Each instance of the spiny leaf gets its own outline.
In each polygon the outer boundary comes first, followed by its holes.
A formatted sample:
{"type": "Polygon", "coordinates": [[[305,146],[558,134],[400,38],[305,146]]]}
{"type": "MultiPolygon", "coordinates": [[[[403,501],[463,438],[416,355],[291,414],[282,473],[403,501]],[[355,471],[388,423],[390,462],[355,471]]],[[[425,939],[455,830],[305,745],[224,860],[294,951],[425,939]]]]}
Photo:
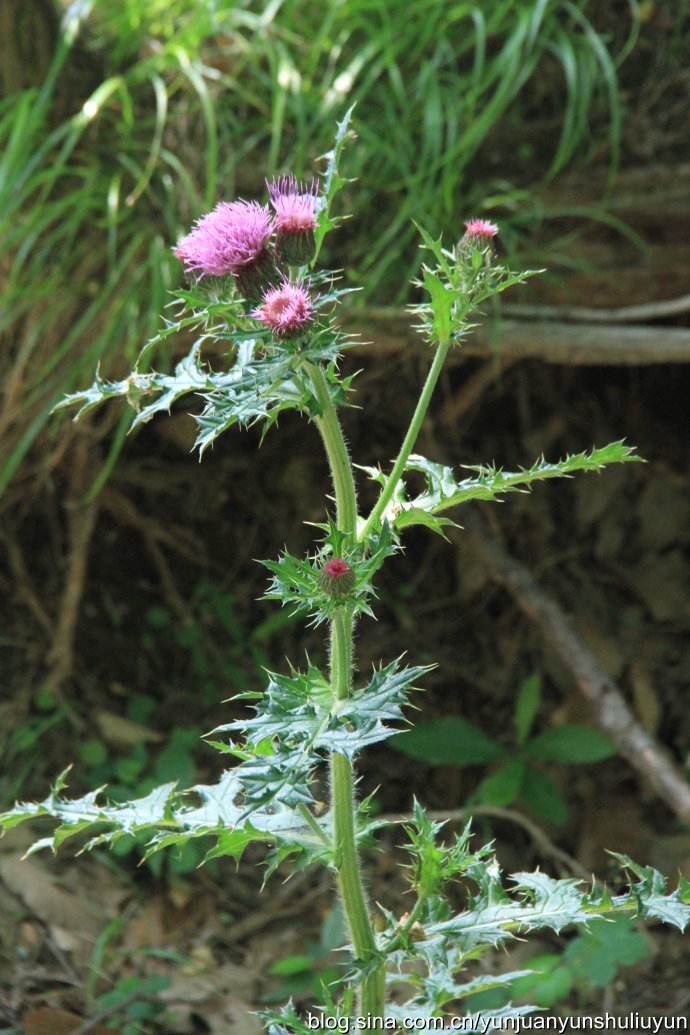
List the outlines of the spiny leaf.
{"type": "MultiPolygon", "coordinates": [[[[392,973],[388,982],[412,984],[416,994],[400,1007],[404,1015],[416,1013],[429,1016],[443,1010],[447,1005],[479,990],[482,977],[460,983],[456,978],[468,961],[520,934],[547,928],[557,933],[570,924],[586,926],[592,919],[614,915],[649,916],[683,928],[690,923],[690,884],[681,880],[675,891],[668,893],[666,879],[656,870],[636,864],[626,856],[617,856],[637,879],[625,894],[614,896],[574,879],[556,879],[539,871],[513,874],[507,887],[502,883],[501,871],[489,844],[472,853],[469,846],[471,831],[469,823],[454,842],[440,843],[438,837],[442,824],[434,823],[416,802],[408,832],[413,863],[410,880],[418,896],[414,937],[405,935],[405,920],[387,914],[387,927],[379,936],[379,947],[388,959],[392,973]],[[453,915],[444,892],[445,884],[460,877],[477,885],[474,893],[469,886],[467,909],[453,915]]],[[[506,983],[519,979],[522,974],[504,975],[506,983]]]]}
{"type": "Polygon", "coordinates": [[[323,845],[298,812],[278,804],[269,809],[254,809],[249,823],[244,817],[244,791],[237,768],[224,773],[216,785],[196,785],[183,792],[178,791],[174,782],[156,788],[143,798],[126,803],[102,802],[103,790],[94,791],[78,799],[63,798],[64,777],[60,778],[49,796],[39,804],[18,804],[0,816],[0,829],[7,830],[26,821],[45,817],[59,821],[53,835],[39,839],[30,851],[48,847],[55,851],[69,838],[88,832],[91,836],[82,850],[88,850],[100,844],[114,843],[124,836],[146,830],[153,831],[147,846],[146,857],[165,847],[184,844],[194,838],[212,836],[217,841],[211,855],[230,854],[237,858],[250,840],[284,843],[294,851],[323,853],[323,845]]]}
{"type": "MultiPolygon", "coordinates": [[[[170,322],[143,349],[136,368],[127,379],[113,382],[104,381],[98,372],[90,388],[68,395],[55,409],[78,405],[75,420],[103,402],[116,397],[125,397],[136,413],[131,429],[149,421],[160,412],[168,412],[179,399],[192,394],[203,402],[203,410],[194,414],[199,430],[195,444],[201,455],[225,431],[236,425],[245,428],[262,421],[266,431],[286,409],[294,409],[312,415],[315,410],[312,386],[303,372],[304,363],[325,363],[334,366],[344,350],[355,343],[324,314],[303,338],[278,344],[244,315],[238,317],[229,303],[208,303],[205,309],[196,309],[189,317],[170,322]],[[202,330],[189,352],[176,366],[173,374],[139,370],[152,347],[169,336],[193,328],[202,330]],[[212,340],[225,342],[233,359],[227,370],[215,371],[201,360],[203,345],[212,340]],[[223,322],[234,315],[234,322],[223,322]]],[[[201,302],[195,293],[181,292],[177,300],[183,305],[201,302]]],[[[333,394],[346,392],[350,379],[335,381],[333,394]]],[[[328,296],[333,302],[338,293],[331,291],[328,296]]]]}
{"type": "MultiPolygon", "coordinates": [[[[614,857],[637,877],[638,881],[631,884],[630,895],[637,901],[641,915],[678,927],[683,932],[690,922],[690,886],[687,881],[682,879],[674,892],[667,892],[668,883],[666,878],[654,868],[638,864],[626,855],[610,852],[614,857]]],[[[628,896],[617,896],[613,901],[615,906],[619,907],[625,904],[628,896]]]]}
{"type": "Polygon", "coordinates": [[[490,245],[479,246],[476,240],[464,238],[451,250],[444,248],[441,238],[435,239],[422,227],[415,223],[422,237],[424,248],[433,254],[435,265],[422,264],[421,278],[414,282],[428,293],[429,301],[409,306],[409,311],[419,317],[417,327],[430,342],[443,346],[449,343],[460,344],[469,331],[475,326],[470,320],[471,315],[486,300],[525,280],[539,271],[513,271],[497,262],[490,245]]]}
{"type": "Polygon", "coordinates": [[[425,492],[410,500],[402,500],[399,504],[400,510],[394,524],[399,529],[419,522],[417,512],[436,514],[472,499],[496,501],[509,492],[527,492],[534,482],[557,477],[568,477],[579,471],[600,471],[609,464],[641,461],[640,457],[634,454],[634,449],[620,440],[603,447],[571,455],[554,463],[549,463],[542,457],[529,468],[508,472],[492,466],[465,467],[476,472],[475,476],[458,481],[452,467],[432,462],[419,455],[411,454],[405,470],[420,472],[425,476],[427,487],[425,492]]]}
{"type": "Polygon", "coordinates": [[[340,175],[339,168],[340,159],[347,137],[355,105],[353,104],[347,111],[342,119],[338,124],[333,148],[322,157],[326,160],[326,168],[323,178],[323,188],[319,195],[318,203],[317,222],[315,233],[315,250],[311,265],[316,263],[324,240],[329,231],[338,226],[341,220],[331,215],[332,204],[336,193],[350,181],[340,175]]]}
{"type": "Polygon", "coordinates": [[[313,801],[310,785],[312,773],[327,753],[340,753],[351,759],[364,748],[392,736],[397,731],[387,723],[403,720],[402,710],[411,686],[430,668],[422,666],[400,667],[399,659],[375,670],[368,684],[343,701],[335,699],[328,680],[319,669],[310,665],[306,672],[293,671],[288,675],[269,673],[269,684],[255,707],[256,717],[236,720],[213,729],[209,735],[243,733],[245,739],[235,752],[245,759],[234,771],[244,794],[244,816],[251,816],[254,809],[272,803],[292,805],[310,805],[313,801]]]}

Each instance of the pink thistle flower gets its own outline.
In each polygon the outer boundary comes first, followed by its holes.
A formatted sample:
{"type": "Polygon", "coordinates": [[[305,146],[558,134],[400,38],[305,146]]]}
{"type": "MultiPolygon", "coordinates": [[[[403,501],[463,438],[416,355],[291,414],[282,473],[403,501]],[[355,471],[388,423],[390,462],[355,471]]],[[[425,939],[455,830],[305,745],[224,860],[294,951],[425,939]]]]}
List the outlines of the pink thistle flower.
{"type": "Polygon", "coordinates": [[[311,258],[314,248],[314,235],[317,219],[317,206],[318,184],[314,179],[308,184],[301,183],[291,175],[267,182],[271,204],[274,209],[279,248],[281,255],[288,263],[303,264],[311,258]]]}
{"type": "Polygon", "coordinates": [[[353,590],[355,583],[355,575],[350,565],[342,558],[334,557],[325,564],[319,575],[319,582],[322,590],[331,596],[339,598],[345,597],[353,590]]]}
{"type": "Polygon", "coordinates": [[[477,218],[469,220],[465,223],[466,231],[466,237],[478,239],[485,239],[489,241],[497,235],[499,231],[496,224],[487,220],[477,218]]]}
{"type": "Polygon", "coordinates": [[[179,241],[173,252],[189,272],[204,276],[215,276],[236,275],[264,259],[273,228],[271,214],[267,206],[241,200],[231,203],[221,202],[209,213],[198,220],[191,231],[179,241]]]}
{"type": "Polygon", "coordinates": [[[314,305],[307,287],[302,284],[293,283],[284,277],[280,284],[264,291],[262,304],[252,311],[251,316],[267,325],[278,336],[294,336],[300,333],[312,319],[314,314],[314,305]]]}

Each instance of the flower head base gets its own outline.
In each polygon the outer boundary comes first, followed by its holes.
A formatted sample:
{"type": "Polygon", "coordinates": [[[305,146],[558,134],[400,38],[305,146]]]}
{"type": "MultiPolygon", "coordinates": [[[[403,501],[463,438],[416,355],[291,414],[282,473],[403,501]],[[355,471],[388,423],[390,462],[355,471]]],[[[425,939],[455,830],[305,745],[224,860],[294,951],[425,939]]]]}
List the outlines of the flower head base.
{"type": "Polygon", "coordinates": [[[274,334],[283,337],[293,337],[301,333],[307,324],[314,318],[314,304],[305,284],[293,283],[285,277],[278,286],[271,287],[264,292],[262,304],[253,310],[251,314],[253,318],[266,324],[274,334]]]}
{"type": "Polygon", "coordinates": [[[293,175],[267,182],[271,204],[274,208],[278,247],[281,257],[290,264],[304,264],[312,257],[314,250],[314,234],[317,218],[318,183],[314,180],[309,184],[301,184],[293,175]]]}
{"type": "Polygon", "coordinates": [[[267,206],[241,200],[230,203],[220,202],[211,212],[199,219],[191,231],[181,239],[173,250],[176,257],[182,261],[186,270],[201,277],[214,276],[237,275],[264,261],[267,255],[267,248],[273,229],[271,213],[267,206]]]}
{"type": "Polygon", "coordinates": [[[332,597],[343,598],[349,595],[355,584],[355,575],[351,567],[343,558],[334,557],[326,563],[319,574],[319,582],[322,590],[332,597]]]}

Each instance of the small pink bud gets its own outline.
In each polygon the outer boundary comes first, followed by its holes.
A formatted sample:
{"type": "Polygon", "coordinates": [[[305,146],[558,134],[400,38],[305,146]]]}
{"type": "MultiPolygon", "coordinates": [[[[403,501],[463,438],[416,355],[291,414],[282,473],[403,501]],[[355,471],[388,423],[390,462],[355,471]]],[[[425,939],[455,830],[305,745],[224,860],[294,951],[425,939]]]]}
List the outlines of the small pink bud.
{"type": "Polygon", "coordinates": [[[351,592],[355,584],[355,575],[351,567],[344,559],[335,557],[326,563],[319,574],[319,582],[322,590],[332,596],[338,598],[344,598],[351,592]]]}

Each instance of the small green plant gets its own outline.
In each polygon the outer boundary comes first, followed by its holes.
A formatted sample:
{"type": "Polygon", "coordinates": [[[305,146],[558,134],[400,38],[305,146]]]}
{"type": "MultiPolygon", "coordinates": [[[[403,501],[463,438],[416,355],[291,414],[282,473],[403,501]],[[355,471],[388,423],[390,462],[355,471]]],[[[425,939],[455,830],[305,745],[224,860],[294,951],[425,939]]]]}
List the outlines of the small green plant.
{"type": "Polygon", "coordinates": [[[42,754],[41,743],[44,736],[50,731],[58,729],[67,717],[66,710],[49,688],[42,688],[33,697],[31,713],[0,741],[1,746],[0,807],[5,807],[12,803],[34,776],[42,754]]]}
{"type": "MultiPolygon", "coordinates": [[[[368,469],[378,491],[372,508],[360,516],[355,477],[338,412],[350,398],[353,377],[341,374],[341,357],[356,345],[337,325],[333,314],[343,294],[336,275],[316,265],[326,235],[338,226],[333,199],[347,181],[338,169],[352,112],[340,123],[321,183],[301,184],[291,175],[269,183],[270,206],[246,200],[220,204],[178,242],[175,253],[192,276],[190,286],[176,294],[170,315],[129,377],[113,382],[102,378],[64,400],[84,413],[112,398],[126,398],[135,411],[134,428],[192,396],[201,455],[231,428],[261,424],[265,433],[286,410],[297,411],[318,429],[330,467],[334,497],[306,557],[296,557],[286,548],[277,560],[263,562],[270,574],[266,595],[328,634],[328,669],[308,658],[284,672],[266,672],[264,689],[238,694],[251,710],[211,731],[209,742],[233,763],[216,783],[180,789],[173,778],[134,800],[112,802],[96,792],[74,800],[65,796],[66,773],[42,803],[20,804],[0,815],[5,830],[42,816],[58,824],[32,847],[57,849],[69,839],[86,837],[85,848],[122,843],[121,839],[147,831],[146,859],[166,848],[205,843],[205,859],[239,858],[250,841],[266,843],[268,876],[279,866],[324,865],[334,877],[347,927],[346,965],[327,991],[317,1022],[384,1028],[458,1014],[468,996],[497,987],[510,987],[524,972],[470,977],[467,967],[487,950],[534,931],[586,927],[595,918],[619,914],[645,917],[685,927],[690,919],[690,885],[683,879],[672,893],[660,873],[619,857],[630,876],[627,889],[616,892],[539,872],[516,872],[506,884],[491,846],[474,847],[470,825],[454,838],[445,838],[419,802],[413,802],[407,826],[409,909],[401,915],[368,901],[362,872],[361,847],[374,848],[382,825],[356,797],[356,764],[361,751],[398,733],[409,697],[431,667],[393,658],[354,679],[354,629],[374,613],[376,574],[391,557],[400,557],[405,529],[416,524],[441,533],[451,520],[447,512],[472,499],[495,500],[539,481],[635,460],[634,450],[621,442],[515,472],[480,466],[459,480],[454,470],[414,454],[417,438],[450,349],[461,344],[481,304],[528,277],[499,263],[492,247],[498,227],[476,218],[450,249],[421,229],[425,258],[418,286],[426,299],[413,307],[422,347],[432,353],[427,375],[391,470],[368,469]],[[151,349],[181,332],[197,336],[189,353],[170,375],[149,369],[151,349]],[[211,337],[221,342],[227,361],[213,366],[203,358],[203,346],[211,337]],[[422,492],[412,495],[407,475],[423,476],[422,492]]],[[[270,1035],[307,1032],[314,1026],[291,1005],[263,1013],[270,1035]]],[[[484,1015],[486,1025],[531,1012],[533,1005],[505,1006],[484,1015]]],[[[520,703],[519,734],[527,742],[534,690],[520,703]]]]}
{"type": "Polygon", "coordinates": [[[270,1003],[283,1001],[289,998],[302,999],[307,997],[312,1001],[321,997],[330,985],[337,983],[341,975],[341,969],[334,955],[337,950],[341,950],[346,940],[347,932],[342,910],[337,906],[329,911],[322,924],[318,942],[309,942],[303,953],[288,956],[276,961],[269,969],[269,976],[279,979],[279,983],[273,992],[264,998],[264,1002],[270,1003]]]}
{"type": "Polygon", "coordinates": [[[514,743],[510,746],[503,745],[465,717],[454,715],[422,722],[392,740],[392,746],[403,753],[432,765],[475,766],[493,766],[468,802],[505,807],[519,800],[537,817],[557,825],[567,822],[569,814],[567,801],[557,785],[539,765],[545,763],[574,765],[595,763],[614,755],[615,749],[609,738],[594,728],[578,725],[566,725],[550,729],[535,736],[529,736],[541,702],[541,677],[535,673],[522,683],[515,700],[514,723],[514,743]]]}
{"type": "MultiPolygon", "coordinates": [[[[510,989],[510,996],[517,1002],[531,1002],[543,1008],[550,1008],[568,998],[573,992],[587,994],[607,986],[613,981],[623,967],[631,966],[649,957],[650,949],[647,939],[636,927],[633,919],[625,914],[605,919],[591,919],[587,928],[570,940],[562,952],[544,953],[529,959],[530,972],[515,980],[510,989]]],[[[509,998],[505,989],[494,989],[471,997],[467,1005],[476,1012],[505,1007],[509,998]]]]}

